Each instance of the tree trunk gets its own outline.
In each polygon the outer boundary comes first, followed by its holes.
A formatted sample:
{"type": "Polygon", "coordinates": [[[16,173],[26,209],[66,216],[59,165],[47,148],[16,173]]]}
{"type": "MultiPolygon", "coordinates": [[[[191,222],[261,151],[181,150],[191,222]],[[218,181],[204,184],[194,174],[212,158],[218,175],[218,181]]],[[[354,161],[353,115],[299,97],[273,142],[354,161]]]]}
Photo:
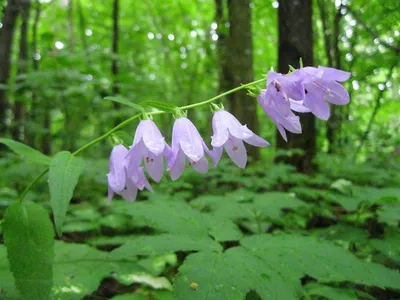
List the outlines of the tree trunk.
{"type": "MultiPolygon", "coordinates": [[[[117,96],[120,92],[118,79],[119,71],[119,67],[118,63],[119,57],[118,47],[119,37],[119,0],[113,0],[113,9],[112,16],[113,20],[112,45],[112,65],[111,69],[112,75],[112,95],[117,96]]],[[[113,101],[113,110],[120,110],[120,105],[113,101]]],[[[115,126],[121,121],[117,117],[115,126]]]]}
{"type": "MultiPolygon", "coordinates": [[[[8,0],[4,11],[4,15],[2,21],[3,26],[0,32],[0,100],[0,136],[3,137],[6,135],[8,130],[7,125],[7,113],[9,105],[8,106],[7,93],[5,87],[7,85],[10,73],[11,52],[13,40],[15,25],[17,19],[18,13],[18,6],[16,0],[8,0]]],[[[0,145],[0,150],[5,148],[3,145],[0,145]]]]}
{"type": "MultiPolygon", "coordinates": [[[[331,105],[331,115],[329,121],[326,125],[327,130],[326,134],[328,142],[328,153],[335,153],[338,146],[338,134],[340,133],[341,125],[343,118],[343,108],[335,105],[331,105]]],[[[340,21],[342,17],[342,6],[340,5],[336,12],[334,20],[333,29],[333,37],[332,50],[333,54],[332,67],[339,69],[341,69],[341,55],[339,46],[340,28],[340,21]]]]}
{"type": "MultiPolygon", "coordinates": [[[[19,1],[19,8],[22,21],[20,31],[20,36],[19,51],[17,71],[17,76],[19,76],[17,80],[18,85],[23,86],[23,80],[20,76],[27,72],[28,68],[28,30],[29,24],[30,4],[30,0],[19,1]]],[[[13,139],[21,142],[25,142],[26,136],[26,128],[25,119],[26,109],[24,99],[25,87],[18,87],[16,94],[16,99],[13,110],[14,114],[12,133],[13,139]]]]}
{"type": "MultiPolygon", "coordinates": [[[[299,68],[299,60],[302,59],[305,66],[309,66],[313,64],[313,43],[312,20],[312,0],[280,0],[278,11],[279,37],[279,48],[278,71],[286,74],[289,70],[289,65],[299,68]]],[[[288,142],[286,143],[281,137],[278,131],[276,132],[277,140],[277,147],[281,149],[289,149],[298,148],[305,152],[301,155],[294,155],[290,157],[279,157],[276,161],[288,163],[296,167],[299,172],[310,173],[314,171],[313,159],[316,152],[316,134],[315,117],[311,114],[301,114],[300,119],[302,126],[303,133],[301,135],[297,134],[288,133],[288,142]]]]}
{"type": "MultiPolygon", "coordinates": [[[[228,0],[229,20],[230,25],[229,30],[229,36],[227,42],[227,48],[230,51],[226,53],[227,67],[229,89],[239,86],[244,83],[250,82],[254,80],[253,69],[253,56],[252,33],[252,22],[250,0],[228,0]]],[[[247,125],[253,132],[258,132],[259,126],[257,115],[257,101],[247,96],[246,90],[241,91],[230,95],[228,97],[232,113],[237,117],[240,122],[247,125]]],[[[255,160],[259,160],[259,148],[248,146],[248,150],[249,156],[255,160]]]]}

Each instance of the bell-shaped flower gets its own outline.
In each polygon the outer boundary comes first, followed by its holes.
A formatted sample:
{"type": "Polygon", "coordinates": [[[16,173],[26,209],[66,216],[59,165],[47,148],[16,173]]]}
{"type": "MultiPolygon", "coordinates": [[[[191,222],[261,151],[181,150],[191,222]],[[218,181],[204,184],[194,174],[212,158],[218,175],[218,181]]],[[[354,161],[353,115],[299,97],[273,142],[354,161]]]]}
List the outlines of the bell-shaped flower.
{"type": "Polygon", "coordinates": [[[273,83],[270,83],[266,90],[262,89],[258,97],[258,101],[263,110],[273,121],[276,125],[281,135],[285,141],[287,141],[287,137],[285,129],[293,133],[297,133],[298,134],[302,132],[300,121],[298,116],[297,116],[292,112],[291,108],[296,111],[303,112],[308,112],[307,108],[303,105],[301,101],[292,101],[289,99],[285,99],[283,94],[280,89],[276,87],[273,83]]]}
{"type": "Polygon", "coordinates": [[[168,155],[167,162],[168,160],[168,168],[172,180],[175,180],[179,178],[184,170],[186,158],[187,157],[189,161],[189,165],[193,167],[197,171],[201,173],[206,173],[208,170],[208,161],[205,156],[205,153],[210,153],[210,152],[197,129],[191,121],[185,117],[181,117],[176,119],[173,126],[172,139],[172,147],[168,155]]]}
{"type": "Polygon", "coordinates": [[[323,120],[327,120],[330,115],[330,110],[328,102],[337,105],[344,105],[348,104],[350,99],[348,91],[339,83],[345,81],[350,77],[351,73],[332,68],[322,67],[314,68],[316,67],[306,67],[295,71],[302,78],[305,94],[304,101],[304,105],[309,108],[314,115],[323,120]]]}
{"type": "Polygon", "coordinates": [[[214,161],[214,167],[218,162],[222,156],[223,148],[231,159],[238,167],[243,168],[246,166],[247,160],[247,153],[243,141],[251,145],[259,147],[265,147],[270,145],[267,141],[253,133],[246,125],[242,125],[232,114],[224,110],[219,110],[215,112],[212,121],[213,133],[211,145],[214,147],[212,152],[210,155],[214,161]]]}
{"type": "Polygon", "coordinates": [[[136,199],[138,189],[141,190],[146,187],[150,192],[152,189],[145,176],[142,167],[135,170],[130,174],[128,174],[126,166],[127,161],[126,158],[128,151],[123,145],[116,145],[112,150],[110,157],[110,169],[107,175],[108,181],[108,199],[110,203],[115,193],[121,195],[125,200],[132,201],[136,199]]]}
{"type": "Polygon", "coordinates": [[[163,136],[155,123],[151,120],[142,120],[139,124],[136,130],[134,140],[127,156],[128,162],[128,172],[133,172],[139,168],[144,159],[144,165],[148,173],[153,180],[157,182],[161,180],[163,174],[164,168],[163,156],[165,156],[167,146],[163,136]]]}

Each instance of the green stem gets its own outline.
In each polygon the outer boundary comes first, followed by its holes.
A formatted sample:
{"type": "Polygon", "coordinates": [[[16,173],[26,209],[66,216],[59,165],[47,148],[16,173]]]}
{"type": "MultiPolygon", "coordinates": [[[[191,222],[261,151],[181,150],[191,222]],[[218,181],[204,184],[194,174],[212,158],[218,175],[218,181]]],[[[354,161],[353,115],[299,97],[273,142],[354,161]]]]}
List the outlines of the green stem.
{"type": "MultiPolygon", "coordinates": [[[[208,104],[221,98],[225,96],[246,88],[255,84],[260,83],[267,79],[263,78],[240,86],[223,93],[207,100],[200,102],[180,107],[178,108],[181,110],[185,110],[190,109],[208,104]]],[[[74,156],[78,155],[78,154],[110,136],[111,134],[124,127],[128,124],[137,119],[142,115],[142,113],[134,116],[124,121],[106,133],[83,146],[71,154],[74,156]]],[[[22,202],[26,195],[32,187],[37,182],[50,170],[46,169],[32,181],[22,193],[19,199],[20,202],[22,202]]],[[[147,113],[147,115],[155,115],[159,114],[170,113],[163,111],[156,111],[147,113]]]]}

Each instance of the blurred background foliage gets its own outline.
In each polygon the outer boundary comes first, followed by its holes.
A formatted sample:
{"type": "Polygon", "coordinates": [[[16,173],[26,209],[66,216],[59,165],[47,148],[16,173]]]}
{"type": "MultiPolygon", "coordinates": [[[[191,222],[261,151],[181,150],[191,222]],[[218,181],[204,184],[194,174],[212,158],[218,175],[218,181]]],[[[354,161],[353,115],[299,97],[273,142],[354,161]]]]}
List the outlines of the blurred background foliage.
{"type": "MultiPolygon", "coordinates": [[[[153,184],[156,193],[140,193],[138,203],[128,205],[118,198],[110,207],[106,205],[106,176],[111,143],[103,142],[84,153],[86,168],[74,195],[61,240],[71,244],[71,249],[58,243],[61,252],[75,251],[84,257],[98,257],[94,248],[110,251],[141,235],[155,235],[161,232],[181,233],[177,228],[187,222],[166,210],[170,206],[189,213],[188,219],[200,220],[200,212],[210,218],[222,219],[231,224],[215,234],[225,249],[235,245],[242,235],[285,233],[295,235],[308,235],[331,241],[362,259],[398,269],[400,261],[399,231],[400,209],[400,3],[396,0],[314,0],[304,18],[312,17],[314,65],[328,65],[352,72],[350,80],[344,84],[351,94],[351,104],[333,110],[332,117],[328,122],[316,121],[316,132],[303,132],[316,140],[316,151],[278,148],[275,126],[260,109],[241,115],[242,121],[257,121],[258,133],[274,145],[254,154],[252,164],[245,170],[237,170],[227,159],[205,176],[187,169],[180,181],[172,182],[166,178],[159,184],[153,184]],[[315,168],[304,170],[276,162],[283,157],[301,159],[311,155],[315,168]],[[179,225],[167,227],[162,221],[169,218],[179,225]],[[83,248],[77,243],[85,243],[93,248],[83,248]]],[[[206,0],[144,1],[120,0],[2,0],[0,21],[0,135],[20,141],[50,156],[62,150],[75,150],[135,113],[130,108],[105,100],[106,96],[120,96],[136,103],[153,100],[183,105],[204,100],[235,86],[229,74],[235,71],[231,63],[240,59],[241,40],[230,40],[233,9],[240,1],[206,0]]],[[[171,284],[188,252],[171,250],[166,253],[140,254],[140,270],[151,277],[123,278],[105,271],[95,276],[80,271],[73,286],[67,279],[70,270],[59,267],[59,277],[54,289],[56,299],[108,299],[171,299],[171,284]]],[[[272,68],[279,70],[278,57],[285,53],[280,47],[278,9],[290,0],[274,1],[248,0],[252,60],[241,78],[260,78],[272,68]]],[[[378,288],[352,280],[349,274],[345,281],[327,282],[305,271],[299,295],[305,299],[390,299],[399,297],[398,289],[384,283],[378,288]]],[[[4,210],[18,199],[18,195],[43,168],[22,159],[0,146],[0,217],[4,217],[4,210]]],[[[211,132],[209,107],[188,112],[208,144],[211,132]]],[[[26,197],[50,209],[47,182],[43,180],[26,197]]],[[[168,114],[154,117],[166,139],[170,139],[173,118],[168,114]]],[[[245,110],[256,100],[242,95],[240,101],[223,102],[233,112],[245,110]]],[[[3,261],[0,265],[0,279],[9,276],[3,261]]],[[[133,123],[123,130],[132,136],[137,125],[133,123]]],[[[0,281],[0,295],[10,288],[0,281]]],[[[247,298],[258,299],[251,291],[247,298]]],[[[124,264],[126,274],[133,272],[124,264]]]]}

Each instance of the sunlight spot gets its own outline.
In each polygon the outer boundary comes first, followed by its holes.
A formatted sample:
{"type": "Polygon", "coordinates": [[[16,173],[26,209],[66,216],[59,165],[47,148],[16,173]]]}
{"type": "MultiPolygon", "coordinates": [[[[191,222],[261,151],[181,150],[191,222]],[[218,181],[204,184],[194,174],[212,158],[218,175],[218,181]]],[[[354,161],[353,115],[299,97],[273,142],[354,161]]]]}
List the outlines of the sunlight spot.
{"type": "Polygon", "coordinates": [[[185,53],[186,52],[186,48],[182,46],[181,48],[180,46],[180,52],[185,53]]]}
{"type": "Polygon", "coordinates": [[[346,56],[346,60],[348,61],[352,61],[353,59],[353,55],[351,53],[347,53],[346,56]]]}
{"type": "Polygon", "coordinates": [[[55,43],[55,47],[58,49],[63,49],[64,48],[64,44],[62,42],[58,41],[56,42],[55,43]]]}
{"type": "Polygon", "coordinates": [[[373,40],[375,44],[379,44],[380,42],[381,41],[377,38],[376,38],[373,40]]]}
{"type": "Polygon", "coordinates": [[[138,25],[136,25],[133,27],[134,31],[139,31],[140,30],[140,26],[138,25]]]}
{"type": "Polygon", "coordinates": [[[352,85],[354,90],[358,90],[360,86],[359,85],[358,81],[357,80],[353,80],[355,81],[352,81],[352,85]]]}
{"type": "Polygon", "coordinates": [[[157,33],[156,36],[156,38],[160,40],[161,38],[162,40],[162,34],[161,33],[157,33]]]}
{"type": "Polygon", "coordinates": [[[196,20],[192,20],[191,24],[193,25],[191,26],[197,26],[198,24],[198,23],[196,20]]]}
{"type": "Polygon", "coordinates": [[[398,89],[398,93],[400,96],[400,89],[398,89]]]}
{"type": "Polygon", "coordinates": [[[216,34],[212,34],[212,39],[213,41],[217,41],[218,39],[218,34],[214,33],[216,34]]]}
{"type": "Polygon", "coordinates": [[[41,55],[39,53],[35,53],[34,52],[33,57],[35,60],[40,60],[41,59],[41,55]]]}
{"type": "Polygon", "coordinates": [[[387,83],[386,81],[386,87],[390,88],[392,86],[392,82],[388,81],[387,83]]]}
{"type": "Polygon", "coordinates": [[[4,27],[3,26],[3,23],[0,22],[0,28],[4,27]]]}
{"type": "Polygon", "coordinates": [[[89,74],[85,76],[86,80],[90,81],[93,80],[93,76],[90,74],[89,74]]]}
{"type": "Polygon", "coordinates": [[[388,39],[388,43],[392,44],[394,42],[394,38],[393,37],[389,37],[388,39]]]}
{"type": "Polygon", "coordinates": [[[174,34],[169,34],[168,37],[169,40],[172,41],[176,38],[175,37],[174,34]]]}
{"type": "Polygon", "coordinates": [[[190,34],[192,37],[196,37],[197,36],[197,32],[194,30],[193,29],[190,33],[190,34]]]}
{"type": "Polygon", "coordinates": [[[86,29],[85,32],[86,35],[88,36],[92,36],[92,30],[90,29],[86,29]]]}
{"type": "Polygon", "coordinates": [[[187,62],[186,64],[185,62],[181,64],[181,68],[184,69],[188,68],[187,67],[187,62]]]}
{"type": "Polygon", "coordinates": [[[211,29],[216,30],[218,27],[217,23],[215,22],[214,21],[211,25],[211,29]]]}
{"type": "Polygon", "coordinates": [[[155,36],[154,37],[154,33],[150,32],[147,34],[148,39],[153,40],[155,36]]]}
{"type": "Polygon", "coordinates": [[[250,8],[254,8],[254,3],[252,2],[250,2],[249,5],[250,8]]]}
{"type": "Polygon", "coordinates": [[[181,53],[180,56],[181,59],[186,59],[187,55],[186,53],[181,53]]]}
{"type": "Polygon", "coordinates": [[[225,22],[225,27],[228,28],[230,27],[230,22],[225,22]]]}
{"type": "Polygon", "coordinates": [[[396,37],[400,35],[400,33],[397,29],[396,31],[395,29],[394,34],[396,37]]]}
{"type": "Polygon", "coordinates": [[[76,286],[66,286],[64,287],[60,287],[60,292],[65,293],[72,293],[70,292],[77,294],[82,292],[82,289],[76,286]]]}
{"type": "Polygon", "coordinates": [[[273,8],[278,8],[279,6],[279,2],[278,1],[274,1],[272,4],[273,8]]]}
{"type": "Polygon", "coordinates": [[[385,85],[381,83],[379,84],[378,85],[379,90],[382,90],[380,91],[384,90],[385,86],[385,85]]]}
{"type": "Polygon", "coordinates": [[[194,48],[193,47],[191,44],[189,44],[185,47],[190,50],[194,48]]]}
{"type": "Polygon", "coordinates": [[[346,31],[346,35],[348,38],[352,37],[353,33],[353,30],[351,29],[347,29],[346,31]]]}
{"type": "Polygon", "coordinates": [[[156,79],[156,75],[154,74],[150,74],[149,77],[150,80],[155,80],[156,79]]]}

